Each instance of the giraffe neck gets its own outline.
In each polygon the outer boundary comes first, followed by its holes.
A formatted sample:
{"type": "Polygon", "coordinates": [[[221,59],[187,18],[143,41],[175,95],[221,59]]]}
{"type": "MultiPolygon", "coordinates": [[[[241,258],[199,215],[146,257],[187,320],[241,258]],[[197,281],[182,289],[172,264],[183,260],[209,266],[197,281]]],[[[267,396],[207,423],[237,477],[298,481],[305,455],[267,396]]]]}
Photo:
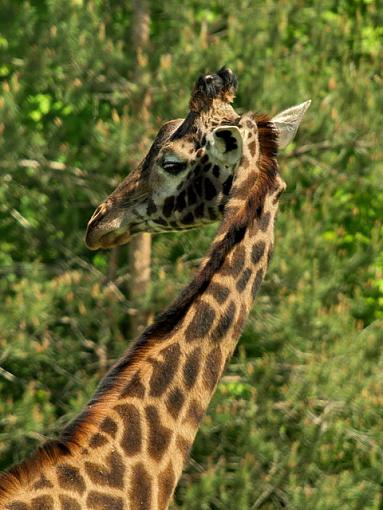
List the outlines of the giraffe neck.
{"type": "Polygon", "coordinates": [[[37,454],[34,460],[15,470],[10,481],[16,489],[5,501],[6,510],[66,509],[166,510],[200,424],[227,361],[231,356],[250,308],[264,276],[272,252],[274,220],[278,205],[278,197],[283,188],[272,159],[257,166],[253,163],[260,156],[247,148],[242,159],[224,219],[212,246],[212,250],[194,279],[180,297],[136,343],[133,347],[112,369],[83,413],[63,434],[62,442],[37,454]]]}

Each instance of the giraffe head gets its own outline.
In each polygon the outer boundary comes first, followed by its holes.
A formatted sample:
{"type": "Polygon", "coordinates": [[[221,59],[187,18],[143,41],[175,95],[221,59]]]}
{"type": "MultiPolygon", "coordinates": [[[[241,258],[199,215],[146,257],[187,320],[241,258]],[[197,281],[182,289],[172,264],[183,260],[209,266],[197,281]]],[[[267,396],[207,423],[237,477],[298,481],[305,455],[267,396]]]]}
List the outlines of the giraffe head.
{"type": "MultiPolygon", "coordinates": [[[[235,171],[242,157],[244,143],[253,143],[252,154],[259,154],[259,137],[251,135],[244,130],[241,118],[231,106],[237,87],[237,79],[231,70],[224,67],[215,74],[201,76],[195,84],[189,104],[189,112],[186,118],[167,122],[160,129],[146,157],[98,207],[89,221],[86,236],[86,244],[92,249],[113,247],[128,242],[131,236],[140,232],[163,232],[189,229],[218,220],[222,216],[231,188],[235,171]]],[[[271,120],[278,134],[279,146],[285,146],[291,141],[310,102],[308,101],[281,113],[271,120]]]]}

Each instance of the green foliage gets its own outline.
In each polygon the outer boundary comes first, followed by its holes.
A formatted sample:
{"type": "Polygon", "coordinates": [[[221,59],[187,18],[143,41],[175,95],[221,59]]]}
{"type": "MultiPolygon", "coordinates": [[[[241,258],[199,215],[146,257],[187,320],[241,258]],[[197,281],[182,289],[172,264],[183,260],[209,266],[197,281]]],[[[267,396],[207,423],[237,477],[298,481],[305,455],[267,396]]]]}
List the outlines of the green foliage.
{"type": "MultiPolygon", "coordinates": [[[[125,297],[126,249],[120,250],[116,279],[108,281],[109,252],[88,252],[82,241],[87,220],[100,200],[105,197],[148,149],[142,139],[152,136],[163,120],[185,115],[190,87],[197,75],[228,64],[238,73],[241,82],[236,107],[273,113],[311,97],[313,102],[295,141],[280,158],[281,170],[288,184],[277,223],[275,257],[238,348],[215,397],[192,452],[192,459],[177,491],[174,508],[217,510],[263,508],[382,509],[382,382],[383,258],[382,254],[383,172],[381,140],[383,100],[382,50],[383,46],[383,11],[374,0],[251,2],[247,0],[200,2],[151,2],[151,39],[148,65],[136,83],[131,43],[132,17],[130,3],[111,0],[3,1],[0,20],[0,423],[0,468],[4,468],[29,454],[48,434],[53,434],[84,405],[107,368],[124,351],[130,301],[125,297]],[[150,120],[136,119],[134,106],[148,89],[151,93],[150,120]]],[[[156,237],[154,241],[152,290],[143,305],[153,315],[162,309],[181,288],[208,247],[215,228],[210,227],[200,231],[156,237]]]]}

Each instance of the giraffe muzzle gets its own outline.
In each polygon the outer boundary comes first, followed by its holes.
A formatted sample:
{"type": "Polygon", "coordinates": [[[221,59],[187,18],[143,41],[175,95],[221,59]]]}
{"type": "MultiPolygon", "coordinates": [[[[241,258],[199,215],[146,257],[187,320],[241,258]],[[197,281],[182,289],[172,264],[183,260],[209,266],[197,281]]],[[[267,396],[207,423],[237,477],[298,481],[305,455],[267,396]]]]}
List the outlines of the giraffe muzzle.
{"type": "Polygon", "coordinates": [[[106,201],[97,208],[88,223],[86,232],[85,241],[88,248],[92,250],[96,250],[102,248],[107,249],[127,243],[131,239],[131,234],[127,225],[123,225],[123,223],[121,215],[114,215],[111,217],[110,207],[106,201]]]}

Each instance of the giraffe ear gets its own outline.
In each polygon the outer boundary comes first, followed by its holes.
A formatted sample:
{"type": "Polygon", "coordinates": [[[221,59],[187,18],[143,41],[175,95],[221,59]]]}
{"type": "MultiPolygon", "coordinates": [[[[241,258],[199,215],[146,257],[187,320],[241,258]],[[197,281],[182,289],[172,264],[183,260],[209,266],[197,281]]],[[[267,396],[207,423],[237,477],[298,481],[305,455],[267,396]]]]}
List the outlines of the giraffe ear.
{"type": "Polygon", "coordinates": [[[240,159],[242,155],[242,136],[237,126],[221,126],[214,129],[207,137],[207,151],[211,153],[212,157],[223,163],[232,164],[230,165],[237,163],[240,159]]]}
{"type": "Polygon", "coordinates": [[[279,113],[271,119],[278,134],[278,148],[285,148],[294,138],[296,133],[305,113],[311,104],[311,99],[298,105],[294,106],[279,113]]]}

